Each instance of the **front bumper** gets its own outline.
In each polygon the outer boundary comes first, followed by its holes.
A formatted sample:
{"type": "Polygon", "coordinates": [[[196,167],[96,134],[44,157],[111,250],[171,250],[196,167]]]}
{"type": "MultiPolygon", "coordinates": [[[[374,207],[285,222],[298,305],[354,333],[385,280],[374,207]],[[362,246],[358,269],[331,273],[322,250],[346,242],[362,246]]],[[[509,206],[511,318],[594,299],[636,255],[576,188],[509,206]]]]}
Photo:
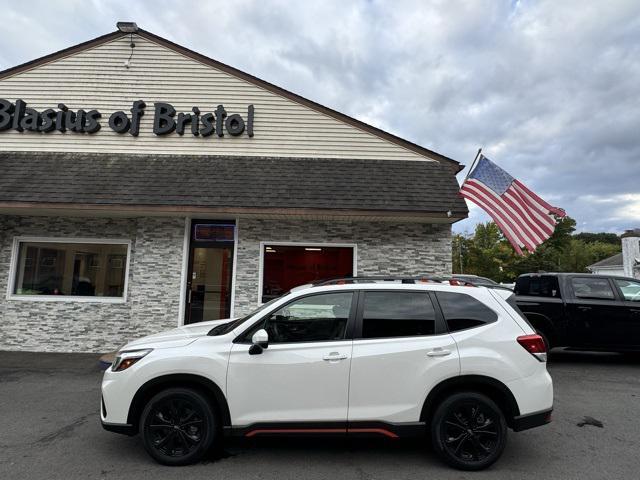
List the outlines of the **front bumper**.
{"type": "Polygon", "coordinates": [[[106,430],[112,432],[126,435],[133,436],[137,434],[137,432],[134,426],[129,424],[117,424],[101,421],[102,427],[106,430]]]}
{"type": "Polygon", "coordinates": [[[513,430],[516,432],[544,425],[551,422],[552,416],[552,409],[542,411],[523,415],[521,415],[513,418],[513,430]]]}
{"type": "Polygon", "coordinates": [[[104,429],[108,431],[127,435],[132,436],[137,433],[136,429],[133,425],[117,423],[108,422],[104,421],[107,416],[107,412],[105,403],[104,396],[101,399],[101,424],[104,429]]]}

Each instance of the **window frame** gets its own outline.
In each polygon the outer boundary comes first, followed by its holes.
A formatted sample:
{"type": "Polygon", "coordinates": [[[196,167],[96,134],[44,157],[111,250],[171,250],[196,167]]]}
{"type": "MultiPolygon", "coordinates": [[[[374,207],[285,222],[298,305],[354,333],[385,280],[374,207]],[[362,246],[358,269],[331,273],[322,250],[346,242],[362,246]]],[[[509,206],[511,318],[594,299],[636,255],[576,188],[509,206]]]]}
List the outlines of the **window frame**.
{"type": "Polygon", "coordinates": [[[579,275],[568,277],[568,284],[570,288],[573,299],[579,302],[585,301],[596,302],[614,302],[619,301],[624,298],[621,297],[617,287],[611,278],[585,274],[586,275],[579,275]],[[600,280],[604,281],[608,284],[613,296],[605,298],[597,297],[589,297],[577,296],[573,281],[577,279],[596,280],[600,280]]]}
{"type": "MultiPolygon", "coordinates": [[[[439,291],[441,292],[433,292],[433,296],[436,307],[442,318],[447,332],[451,334],[484,327],[488,325],[491,325],[499,321],[501,317],[500,313],[490,306],[473,295],[466,292],[439,291]],[[453,330],[450,329],[442,307],[436,294],[439,293],[452,293],[456,295],[465,295],[480,303],[496,315],[496,318],[490,322],[461,329],[453,330]]],[[[523,314],[522,316],[528,325],[530,323],[523,314]]],[[[510,297],[515,297],[515,294],[510,297]]],[[[517,309],[515,313],[518,313],[517,309]]]]}
{"type": "Polygon", "coordinates": [[[614,292],[620,297],[620,301],[629,303],[633,305],[638,304],[640,307],[640,300],[630,300],[625,297],[624,292],[621,287],[618,283],[618,281],[627,281],[640,284],[640,280],[638,279],[625,278],[613,277],[612,279],[614,287],[615,287],[614,292]]]}
{"type": "MultiPolygon", "coordinates": [[[[252,343],[250,338],[247,338],[248,334],[259,324],[265,321],[270,316],[277,311],[293,303],[305,298],[313,296],[327,295],[339,293],[352,293],[352,301],[343,339],[339,340],[332,339],[328,340],[315,340],[295,342],[274,342],[273,345],[303,345],[317,343],[348,341],[353,340],[356,321],[357,308],[359,304],[360,291],[356,289],[342,289],[340,290],[335,290],[319,292],[312,292],[297,296],[289,301],[279,304],[272,309],[262,315],[249,326],[244,329],[239,335],[234,338],[233,343],[249,345],[252,343]]],[[[273,342],[269,341],[270,346],[273,342]]]]}
{"type": "Polygon", "coordinates": [[[28,236],[14,236],[13,241],[7,286],[7,293],[6,297],[8,301],[39,302],[94,303],[125,304],[128,299],[128,286],[130,270],[132,241],[130,239],[114,238],[57,237],[28,236]],[[123,294],[121,297],[86,296],[68,295],[23,295],[15,293],[20,248],[20,244],[29,242],[40,243],[63,244],[91,244],[114,245],[126,245],[127,247],[123,294]]]}
{"type": "Polygon", "coordinates": [[[552,300],[563,300],[561,285],[561,280],[558,276],[545,274],[532,274],[522,276],[516,279],[516,284],[514,288],[515,293],[517,289],[516,295],[523,296],[528,296],[536,298],[543,298],[547,301],[552,300]],[[546,280],[555,282],[557,296],[549,296],[531,293],[531,284],[533,279],[539,279],[541,283],[543,279],[548,279],[546,280]],[[519,283],[527,282],[527,292],[523,293],[518,290],[518,280],[522,281],[519,283]]]}
{"type": "Polygon", "coordinates": [[[353,254],[353,262],[352,266],[353,276],[357,276],[357,243],[333,243],[327,242],[323,243],[313,242],[306,242],[266,241],[260,241],[259,246],[259,257],[258,280],[258,306],[264,305],[263,298],[264,264],[265,246],[295,246],[303,248],[329,248],[333,247],[342,248],[352,248],[353,254]]]}
{"type": "Polygon", "coordinates": [[[376,288],[372,289],[362,289],[359,291],[355,325],[353,340],[367,341],[376,340],[374,341],[384,340],[391,341],[404,339],[423,338],[430,338],[449,333],[440,308],[433,292],[425,289],[393,289],[376,288]],[[420,293],[426,295],[432,305],[435,315],[435,324],[434,333],[429,335],[414,335],[404,336],[382,337],[363,337],[363,326],[364,300],[367,292],[381,292],[404,293],[420,293]]]}

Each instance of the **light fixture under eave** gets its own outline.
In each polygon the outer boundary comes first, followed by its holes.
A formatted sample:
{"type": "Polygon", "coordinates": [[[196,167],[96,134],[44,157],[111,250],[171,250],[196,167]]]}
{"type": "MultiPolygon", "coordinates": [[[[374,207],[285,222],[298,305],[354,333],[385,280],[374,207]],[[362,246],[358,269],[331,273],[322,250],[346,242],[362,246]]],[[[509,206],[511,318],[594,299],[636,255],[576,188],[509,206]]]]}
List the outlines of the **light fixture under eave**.
{"type": "Polygon", "coordinates": [[[138,27],[136,23],[134,22],[117,22],[116,26],[117,26],[118,30],[124,33],[135,33],[138,31],[138,27]]]}
{"type": "Polygon", "coordinates": [[[306,247],[305,246],[305,251],[322,251],[322,248],[306,247]]]}

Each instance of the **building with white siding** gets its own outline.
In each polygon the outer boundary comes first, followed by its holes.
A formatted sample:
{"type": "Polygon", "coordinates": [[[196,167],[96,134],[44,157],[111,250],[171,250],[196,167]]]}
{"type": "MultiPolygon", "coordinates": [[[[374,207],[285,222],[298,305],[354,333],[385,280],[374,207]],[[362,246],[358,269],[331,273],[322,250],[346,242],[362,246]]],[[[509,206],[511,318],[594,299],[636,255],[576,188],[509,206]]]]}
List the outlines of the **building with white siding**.
{"type": "Polygon", "coordinates": [[[624,276],[632,278],[640,278],[640,229],[628,229],[621,236],[622,252],[607,258],[586,267],[591,273],[596,274],[618,276],[624,276]]]}
{"type": "Polygon", "coordinates": [[[597,262],[586,267],[591,273],[598,275],[625,276],[623,261],[623,256],[621,252],[597,262]]]}
{"type": "Polygon", "coordinates": [[[67,351],[106,351],[132,338],[188,323],[241,315],[298,284],[334,276],[443,274],[451,271],[451,224],[468,216],[455,176],[462,166],[456,161],[347,116],[138,28],[135,32],[117,31],[0,73],[0,291],[0,349],[67,351]]]}

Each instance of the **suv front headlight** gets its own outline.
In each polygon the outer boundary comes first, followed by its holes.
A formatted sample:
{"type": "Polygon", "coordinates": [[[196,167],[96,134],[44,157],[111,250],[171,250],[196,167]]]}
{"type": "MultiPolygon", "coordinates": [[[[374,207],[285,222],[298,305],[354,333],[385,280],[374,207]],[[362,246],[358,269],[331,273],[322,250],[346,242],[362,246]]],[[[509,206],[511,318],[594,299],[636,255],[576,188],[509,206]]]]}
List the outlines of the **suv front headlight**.
{"type": "Polygon", "coordinates": [[[114,361],[111,368],[112,371],[117,372],[122,371],[127,369],[144,357],[150,353],[154,349],[142,349],[138,350],[132,350],[119,352],[114,361]]]}

